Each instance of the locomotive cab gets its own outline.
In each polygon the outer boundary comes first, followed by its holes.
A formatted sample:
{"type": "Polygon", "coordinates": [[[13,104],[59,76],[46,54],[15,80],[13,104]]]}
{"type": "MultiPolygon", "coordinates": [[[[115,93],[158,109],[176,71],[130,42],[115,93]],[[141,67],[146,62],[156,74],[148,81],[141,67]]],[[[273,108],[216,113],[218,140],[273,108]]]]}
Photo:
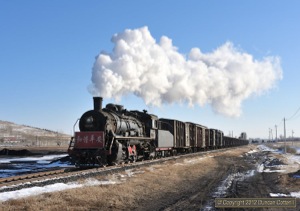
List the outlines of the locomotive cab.
{"type": "Polygon", "coordinates": [[[142,110],[144,111],[142,112],[136,110],[132,110],[134,111],[130,111],[130,113],[143,122],[144,122],[145,130],[145,136],[147,137],[151,137],[151,132],[152,130],[156,130],[158,127],[158,118],[157,116],[152,114],[148,114],[146,110],[142,110]]]}

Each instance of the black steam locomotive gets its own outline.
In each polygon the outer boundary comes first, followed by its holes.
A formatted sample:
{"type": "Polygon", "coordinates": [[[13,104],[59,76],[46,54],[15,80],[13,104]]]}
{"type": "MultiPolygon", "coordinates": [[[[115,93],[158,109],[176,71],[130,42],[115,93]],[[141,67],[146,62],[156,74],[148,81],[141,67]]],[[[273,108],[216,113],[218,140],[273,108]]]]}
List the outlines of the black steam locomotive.
{"type": "Polygon", "coordinates": [[[148,114],[147,111],[129,111],[123,108],[123,106],[115,104],[107,104],[105,108],[102,108],[102,97],[94,97],[94,109],[86,112],[82,116],[79,121],[79,126],[80,132],[75,132],[74,137],[72,137],[68,151],[70,156],[77,166],[81,167],[86,166],[101,166],[118,164],[124,162],[134,162],[139,160],[156,158],[174,155],[178,153],[188,153],[202,150],[236,146],[248,144],[248,141],[224,136],[222,131],[215,129],[210,129],[201,125],[189,122],[183,122],[171,119],[159,119],[156,115],[148,114]]]}

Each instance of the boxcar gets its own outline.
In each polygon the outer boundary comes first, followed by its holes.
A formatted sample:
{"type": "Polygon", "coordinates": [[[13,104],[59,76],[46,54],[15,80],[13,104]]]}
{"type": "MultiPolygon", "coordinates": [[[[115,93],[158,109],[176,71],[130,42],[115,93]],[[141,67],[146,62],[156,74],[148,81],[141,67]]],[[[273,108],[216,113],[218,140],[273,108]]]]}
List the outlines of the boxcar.
{"type": "Polygon", "coordinates": [[[216,136],[215,143],[216,141],[215,146],[216,148],[220,148],[223,147],[223,132],[220,130],[215,130],[215,138],[216,136]]]}
{"type": "Polygon", "coordinates": [[[213,149],[215,148],[216,144],[216,140],[217,130],[215,129],[209,129],[209,136],[210,138],[208,148],[213,149]]]}
{"type": "Polygon", "coordinates": [[[170,132],[174,137],[174,145],[173,143],[174,148],[188,148],[190,147],[189,138],[189,133],[187,132],[188,130],[189,124],[187,123],[176,120],[170,119],[159,119],[159,125],[160,125],[159,129],[166,130],[170,131],[170,132]]]}
{"type": "Polygon", "coordinates": [[[200,125],[196,125],[197,142],[196,148],[197,146],[197,151],[202,150],[206,148],[206,130],[208,130],[208,128],[204,126],[200,125]]]}

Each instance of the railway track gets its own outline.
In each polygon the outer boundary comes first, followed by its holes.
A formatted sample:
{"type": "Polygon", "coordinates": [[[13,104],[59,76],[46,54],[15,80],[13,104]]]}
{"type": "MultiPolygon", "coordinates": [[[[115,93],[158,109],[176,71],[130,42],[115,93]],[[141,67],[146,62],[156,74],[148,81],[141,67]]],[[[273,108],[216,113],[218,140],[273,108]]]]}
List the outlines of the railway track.
{"type": "Polygon", "coordinates": [[[45,176],[49,176],[59,174],[65,172],[65,169],[60,169],[62,170],[57,170],[44,172],[34,173],[18,176],[8,177],[4,178],[0,178],[0,188],[4,185],[6,185],[12,182],[19,181],[23,181],[29,179],[41,177],[45,176]]]}
{"type": "Polygon", "coordinates": [[[40,187],[56,183],[65,183],[96,176],[111,174],[130,169],[138,168],[155,164],[157,164],[172,160],[184,158],[190,158],[224,151],[229,150],[234,150],[235,146],[234,148],[227,148],[209,151],[204,151],[195,153],[179,155],[170,157],[160,158],[162,159],[147,160],[139,162],[106,167],[96,168],[87,169],[83,170],[75,168],[67,168],[58,170],[42,172],[18,176],[4,178],[0,178],[0,192],[5,192],[18,190],[31,187],[40,186],[40,187]]]}

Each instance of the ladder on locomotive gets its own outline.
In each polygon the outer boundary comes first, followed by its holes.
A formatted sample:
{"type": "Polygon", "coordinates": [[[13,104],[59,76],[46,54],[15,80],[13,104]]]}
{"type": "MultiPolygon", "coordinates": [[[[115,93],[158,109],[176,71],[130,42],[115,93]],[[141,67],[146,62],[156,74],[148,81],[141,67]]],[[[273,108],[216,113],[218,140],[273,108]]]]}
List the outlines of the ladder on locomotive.
{"type": "Polygon", "coordinates": [[[73,150],[75,143],[75,139],[76,138],[72,137],[69,144],[68,150],[73,150]]]}

